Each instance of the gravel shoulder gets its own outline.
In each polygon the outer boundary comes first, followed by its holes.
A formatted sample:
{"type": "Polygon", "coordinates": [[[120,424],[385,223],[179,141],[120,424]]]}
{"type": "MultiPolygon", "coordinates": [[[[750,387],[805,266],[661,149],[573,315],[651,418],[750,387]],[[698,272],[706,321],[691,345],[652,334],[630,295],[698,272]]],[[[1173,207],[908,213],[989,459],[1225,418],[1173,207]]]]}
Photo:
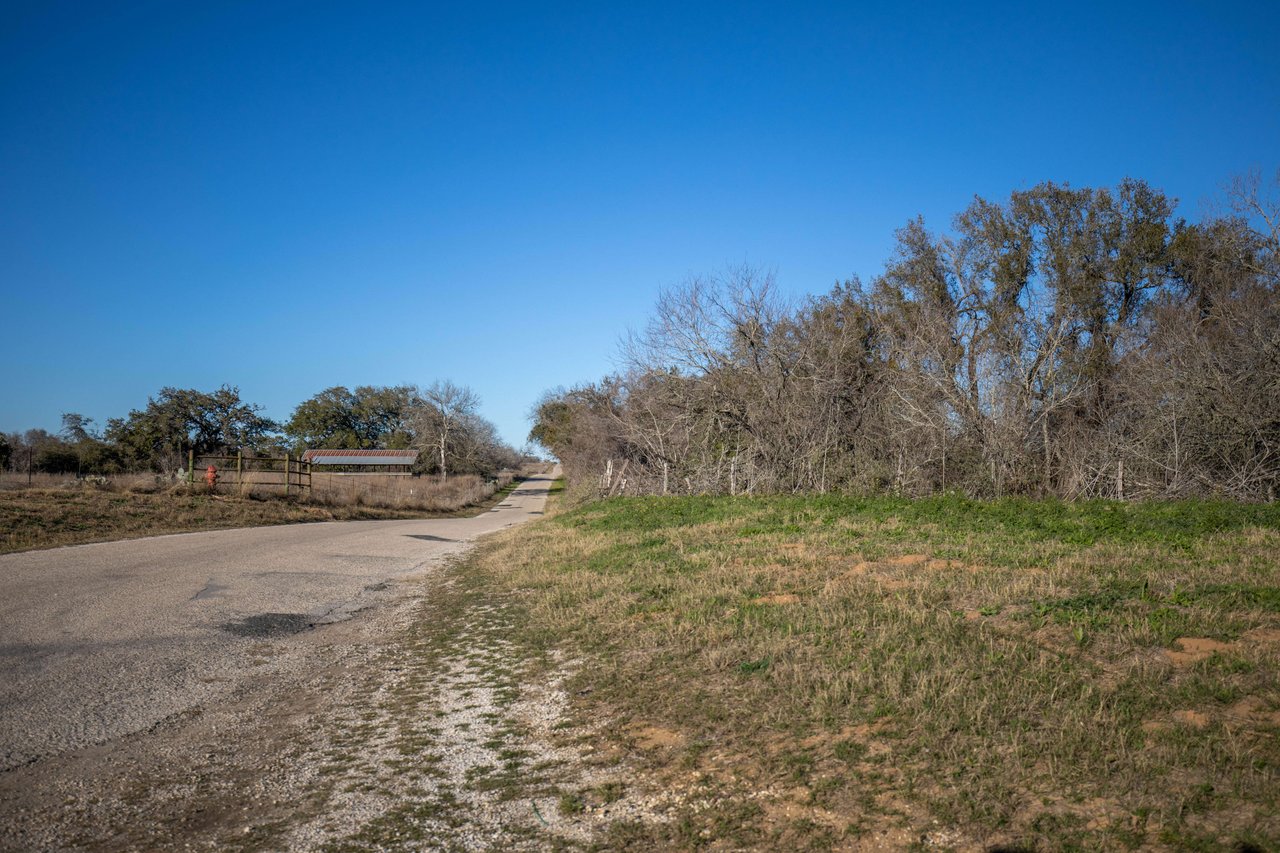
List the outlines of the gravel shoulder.
{"type": "Polygon", "coordinates": [[[590,784],[597,774],[558,730],[566,703],[556,665],[524,660],[504,643],[502,608],[475,607],[443,568],[434,577],[398,583],[390,600],[351,619],[291,636],[254,641],[255,668],[221,702],[196,706],[144,731],[33,763],[0,775],[0,850],[96,849],[298,850],[543,848],[575,845],[589,838],[591,823],[558,808],[561,786],[590,784]]]}

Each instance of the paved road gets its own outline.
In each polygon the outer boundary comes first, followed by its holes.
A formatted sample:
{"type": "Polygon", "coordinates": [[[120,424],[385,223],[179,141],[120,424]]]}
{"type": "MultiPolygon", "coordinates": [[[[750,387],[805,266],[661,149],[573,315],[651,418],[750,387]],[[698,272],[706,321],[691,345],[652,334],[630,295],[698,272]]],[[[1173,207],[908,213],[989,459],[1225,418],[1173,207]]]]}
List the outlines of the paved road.
{"type": "Polygon", "coordinates": [[[541,516],[552,474],[523,482],[501,505],[470,519],[337,522],[184,534],[0,556],[0,772],[71,750],[147,730],[170,716],[228,695],[241,684],[264,640],[346,618],[390,595],[388,584],[419,575],[445,557],[465,550],[476,537],[541,516]]]}

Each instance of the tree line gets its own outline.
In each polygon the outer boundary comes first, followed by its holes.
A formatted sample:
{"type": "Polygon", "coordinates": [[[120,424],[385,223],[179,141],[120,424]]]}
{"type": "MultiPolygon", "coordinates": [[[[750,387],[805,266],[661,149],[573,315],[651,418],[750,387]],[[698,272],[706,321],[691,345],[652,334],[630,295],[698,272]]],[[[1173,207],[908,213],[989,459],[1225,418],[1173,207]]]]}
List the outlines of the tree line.
{"type": "Polygon", "coordinates": [[[662,293],[648,326],[624,341],[621,372],[586,385],[547,392],[535,409],[532,437],[555,454],[577,482],[598,482],[602,493],[889,492],[916,495],[952,490],[974,496],[1013,495],[1120,498],[1219,495],[1248,500],[1275,500],[1280,476],[1280,204],[1280,174],[1269,192],[1256,177],[1236,180],[1221,211],[1193,223],[1174,216],[1174,201],[1139,179],[1100,190],[1045,183],[998,202],[977,197],[945,233],[932,232],[916,217],[897,232],[894,253],[882,272],[866,285],[856,278],[794,305],[779,297],[772,275],[748,267],[691,279],[662,293]]]}
{"type": "Polygon", "coordinates": [[[360,386],[353,390],[340,386],[325,389],[297,406],[288,422],[278,423],[262,415],[260,406],[243,401],[237,387],[226,385],[209,392],[167,387],[125,417],[109,419],[103,428],[79,413],[63,413],[61,431],[55,435],[39,428],[0,436],[0,468],[61,473],[105,475],[130,471],[172,472],[185,466],[189,451],[198,456],[243,453],[268,456],[314,448],[349,449],[419,449],[417,472],[436,475],[471,474],[486,476],[520,465],[523,455],[501,440],[494,425],[479,414],[480,398],[471,389],[440,380],[428,386],[360,386]]]}

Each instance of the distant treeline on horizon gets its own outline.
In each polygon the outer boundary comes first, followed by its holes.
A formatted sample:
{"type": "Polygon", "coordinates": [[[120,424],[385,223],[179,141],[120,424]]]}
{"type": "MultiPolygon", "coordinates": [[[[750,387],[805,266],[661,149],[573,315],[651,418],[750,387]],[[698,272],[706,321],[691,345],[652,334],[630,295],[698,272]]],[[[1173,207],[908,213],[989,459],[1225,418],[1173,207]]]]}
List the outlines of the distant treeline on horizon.
{"type": "Polygon", "coordinates": [[[109,419],[101,431],[92,420],[74,412],[62,415],[62,431],[57,436],[39,428],[20,433],[0,434],[0,469],[103,475],[149,470],[174,471],[184,466],[189,455],[246,452],[271,456],[313,448],[354,449],[420,449],[417,472],[445,475],[465,472],[487,476],[519,464],[523,455],[500,439],[493,424],[478,414],[480,399],[471,389],[440,380],[426,387],[392,386],[331,387],[302,402],[283,425],[260,415],[261,407],[242,400],[237,386],[224,385],[211,392],[167,387],[126,417],[109,419]]]}

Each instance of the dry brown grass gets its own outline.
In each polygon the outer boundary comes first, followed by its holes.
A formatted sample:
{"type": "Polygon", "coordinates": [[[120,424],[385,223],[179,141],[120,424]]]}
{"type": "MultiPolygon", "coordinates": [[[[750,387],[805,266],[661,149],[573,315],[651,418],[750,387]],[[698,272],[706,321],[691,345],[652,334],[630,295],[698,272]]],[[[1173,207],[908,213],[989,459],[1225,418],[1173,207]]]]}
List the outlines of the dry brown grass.
{"type": "Polygon", "coordinates": [[[259,500],[213,495],[183,488],[157,493],[118,492],[85,488],[75,489],[6,490],[0,494],[0,553],[193,531],[316,521],[412,517],[407,512],[366,507],[331,507],[280,499],[259,500]]]}
{"type": "Polygon", "coordinates": [[[482,502],[495,492],[512,482],[512,472],[504,472],[495,482],[473,475],[452,476],[442,483],[438,478],[379,475],[366,475],[356,476],[322,473],[312,473],[310,500],[324,505],[367,506],[397,509],[414,509],[432,512],[450,512],[482,502]]]}
{"type": "MultiPolygon", "coordinates": [[[[53,474],[34,471],[31,475],[17,472],[0,472],[0,491],[13,491],[30,489],[63,489],[79,488],[86,484],[86,478],[80,478],[73,474],[53,474]]],[[[117,491],[142,492],[155,492],[169,488],[174,484],[170,478],[148,473],[140,474],[121,474],[108,477],[87,477],[87,482],[92,485],[117,491]]]]}
{"type": "Polygon", "coordinates": [[[410,518],[471,514],[498,499],[515,481],[511,474],[487,483],[476,477],[457,477],[444,484],[425,478],[334,478],[338,483],[321,485],[317,475],[317,498],[294,495],[285,499],[279,486],[221,486],[212,495],[205,485],[174,484],[150,475],[82,479],[46,477],[44,488],[0,488],[0,553],[192,531],[317,521],[410,518]]]}

